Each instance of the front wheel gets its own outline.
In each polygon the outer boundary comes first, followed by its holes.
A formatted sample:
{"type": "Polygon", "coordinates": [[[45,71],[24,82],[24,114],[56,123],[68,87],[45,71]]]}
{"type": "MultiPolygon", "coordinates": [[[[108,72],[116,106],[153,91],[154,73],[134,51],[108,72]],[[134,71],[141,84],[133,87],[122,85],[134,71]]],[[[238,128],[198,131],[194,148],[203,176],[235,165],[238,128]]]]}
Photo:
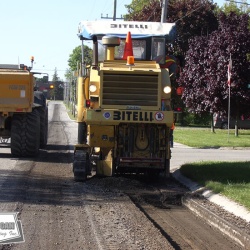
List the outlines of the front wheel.
{"type": "Polygon", "coordinates": [[[37,109],[32,109],[34,110],[30,113],[20,114],[14,114],[12,119],[11,132],[11,152],[13,155],[18,157],[35,156],[37,155],[39,151],[40,141],[40,117],[39,113],[37,109]]]}
{"type": "Polygon", "coordinates": [[[91,166],[88,152],[84,150],[76,150],[74,156],[73,168],[74,178],[75,181],[86,181],[87,179],[87,175],[90,175],[91,173],[91,166]]]}

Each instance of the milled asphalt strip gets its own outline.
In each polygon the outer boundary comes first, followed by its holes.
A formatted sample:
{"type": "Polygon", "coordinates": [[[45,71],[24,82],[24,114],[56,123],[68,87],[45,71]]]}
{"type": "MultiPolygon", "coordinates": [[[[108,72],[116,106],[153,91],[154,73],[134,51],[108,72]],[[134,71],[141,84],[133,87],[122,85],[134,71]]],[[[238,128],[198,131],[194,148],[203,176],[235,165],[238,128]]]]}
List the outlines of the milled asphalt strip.
{"type": "Polygon", "coordinates": [[[98,233],[98,229],[97,229],[93,220],[93,216],[92,215],[91,210],[87,205],[83,208],[85,209],[86,213],[88,216],[91,228],[92,233],[93,231],[93,236],[95,239],[97,246],[99,250],[103,250],[106,248],[103,248],[103,242],[100,238],[100,234],[98,233]]]}
{"type": "MultiPolygon", "coordinates": [[[[233,240],[239,244],[246,249],[250,249],[250,236],[244,232],[244,231],[233,225],[204,207],[196,202],[195,200],[189,197],[184,197],[182,200],[182,204],[192,211],[198,216],[202,218],[207,221],[210,225],[218,229],[224,234],[228,236],[233,240]]],[[[193,192],[197,191],[202,188],[201,186],[182,175],[181,174],[179,168],[172,173],[173,177],[184,185],[186,186],[193,192]]],[[[202,194],[205,198],[210,198],[205,196],[206,192],[210,192],[210,196],[217,196],[210,191],[207,191],[202,194]]],[[[240,206],[235,203],[236,207],[237,205],[239,210],[244,209],[244,208],[240,206]]],[[[219,199],[225,198],[221,196],[219,199]]],[[[234,215],[235,213],[235,207],[234,208],[234,215]]],[[[238,211],[239,213],[242,211],[238,211]]]]}
{"type": "Polygon", "coordinates": [[[218,229],[224,234],[228,236],[233,240],[239,244],[245,249],[250,249],[250,236],[243,231],[233,225],[229,223],[225,220],[199,204],[193,199],[191,198],[183,198],[182,201],[183,205],[185,206],[195,213],[195,214],[204,219],[212,226],[218,229]]]}
{"type": "MultiPolygon", "coordinates": [[[[206,190],[202,192],[202,196],[211,202],[218,205],[227,211],[234,214],[235,215],[250,223],[250,213],[246,208],[227,198],[219,194],[214,193],[210,190],[206,190]]],[[[193,192],[197,192],[201,193],[203,187],[198,184],[197,183],[192,181],[186,177],[181,174],[179,168],[172,173],[173,177],[187,187],[193,192]]]]}

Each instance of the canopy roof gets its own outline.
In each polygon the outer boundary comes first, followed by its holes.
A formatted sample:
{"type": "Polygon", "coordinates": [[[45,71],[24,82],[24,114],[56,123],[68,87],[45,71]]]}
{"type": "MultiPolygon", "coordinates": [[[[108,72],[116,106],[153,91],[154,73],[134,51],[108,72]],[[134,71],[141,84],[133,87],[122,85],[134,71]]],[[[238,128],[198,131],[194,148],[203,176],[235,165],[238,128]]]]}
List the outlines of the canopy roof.
{"type": "Polygon", "coordinates": [[[174,39],[176,30],[175,23],[169,23],[149,22],[127,21],[108,21],[99,20],[95,21],[83,21],[79,23],[78,32],[78,37],[83,40],[92,40],[93,36],[100,37],[106,35],[117,36],[121,38],[126,38],[127,34],[130,30],[132,39],[137,39],[136,38],[140,39],[150,37],[160,37],[164,36],[170,41],[174,39]]]}

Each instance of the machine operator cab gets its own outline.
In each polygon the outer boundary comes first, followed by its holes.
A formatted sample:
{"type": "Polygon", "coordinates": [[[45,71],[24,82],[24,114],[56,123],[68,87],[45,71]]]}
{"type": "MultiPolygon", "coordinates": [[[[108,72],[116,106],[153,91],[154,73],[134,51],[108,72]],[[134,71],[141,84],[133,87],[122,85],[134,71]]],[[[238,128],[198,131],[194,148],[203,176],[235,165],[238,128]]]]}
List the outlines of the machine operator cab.
{"type": "MultiPolygon", "coordinates": [[[[93,54],[92,69],[96,69],[96,77],[91,76],[90,85],[96,85],[96,89],[104,90],[102,95],[98,92],[86,94],[92,101],[91,107],[95,109],[100,108],[112,108],[115,106],[120,109],[134,108],[135,109],[149,109],[170,111],[171,88],[170,75],[168,70],[159,64],[166,64],[166,45],[171,43],[174,39],[175,35],[175,23],[144,22],[124,21],[84,21],[79,24],[78,31],[78,36],[82,42],[82,51],[84,47],[83,44],[84,40],[93,41],[93,54]],[[112,74],[112,81],[116,82],[115,86],[112,85],[112,92],[110,92],[110,74],[112,74]],[[102,88],[96,83],[101,81],[102,88]],[[132,63],[127,60],[132,58],[132,63]],[[124,96],[126,92],[130,96],[124,96]],[[99,75],[101,79],[98,79],[99,75]],[[124,86],[121,86],[123,82],[124,86]]],[[[88,75],[88,71],[82,70],[82,76],[88,75]]]]}
{"type": "Polygon", "coordinates": [[[160,64],[165,64],[166,44],[172,42],[175,36],[175,23],[142,22],[126,21],[105,21],[101,20],[99,21],[84,21],[80,22],[78,29],[78,37],[82,40],[93,40],[96,36],[98,43],[98,62],[104,61],[106,53],[106,46],[102,42],[102,36],[111,36],[120,38],[120,45],[115,48],[115,52],[114,59],[124,59],[124,51],[127,33],[130,32],[131,34],[133,50],[133,55],[135,60],[155,61],[160,64]]]}

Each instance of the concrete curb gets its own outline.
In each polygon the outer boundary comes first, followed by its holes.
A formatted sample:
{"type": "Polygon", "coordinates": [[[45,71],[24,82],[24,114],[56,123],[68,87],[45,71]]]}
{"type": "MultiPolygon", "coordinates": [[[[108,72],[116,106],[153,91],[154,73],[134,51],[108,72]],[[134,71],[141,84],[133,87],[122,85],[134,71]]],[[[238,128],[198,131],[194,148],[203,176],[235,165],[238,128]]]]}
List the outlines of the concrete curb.
{"type": "MultiPolygon", "coordinates": [[[[244,231],[228,222],[214,213],[209,210],[196,202],[193,198],[187,197],[182,197],[182,204],[198,216],[205,220],[210,225],[219,230],[240,245],[245,249],[250,249],[250,235],[246,234],[244,231]]],[[[210,191],[203,191],[204,188],[181,174],[179,168],[172,173],[172,175],[175,179],[187,187],[193,192],[197,192],[201,191],[203,197],[209,200],[209,196],[219,196],[214,194],[210,191]]],[[[210,201],[214,203],[216,202],[210,201]]],[[[219,205],[218,203],[215,204],[219,205]]],[[[228,211],[231,212],[233,211],[228,211]]]]}
{"type": "Polygon", "coordinates": [[[213,193],[211,190],[208,190],[194,182],[182,175],[179,169],[176,169],[172,174],[173,177],[181,183],[187,187],[193,192],[199,193],[200,194],[205,198],[211,202],[218,205],[230,213],[233,213],[234,215],[239,217],[249,223],[250,223],[250,212],[244,207],[233,201],[222,195],[213,193]]]}
{"type": "Polygon", "coordinates": [[[193,199],[191,198],[184,197],[182,200],[182,204],[198,216],[205,220],[208,224],[221,231],[221,232],[229,237],[238,244],[245,249],[250,249],[250,236],[243,231],[233,225],[229,223],[225,220],[199,204],[193,199]]]}

